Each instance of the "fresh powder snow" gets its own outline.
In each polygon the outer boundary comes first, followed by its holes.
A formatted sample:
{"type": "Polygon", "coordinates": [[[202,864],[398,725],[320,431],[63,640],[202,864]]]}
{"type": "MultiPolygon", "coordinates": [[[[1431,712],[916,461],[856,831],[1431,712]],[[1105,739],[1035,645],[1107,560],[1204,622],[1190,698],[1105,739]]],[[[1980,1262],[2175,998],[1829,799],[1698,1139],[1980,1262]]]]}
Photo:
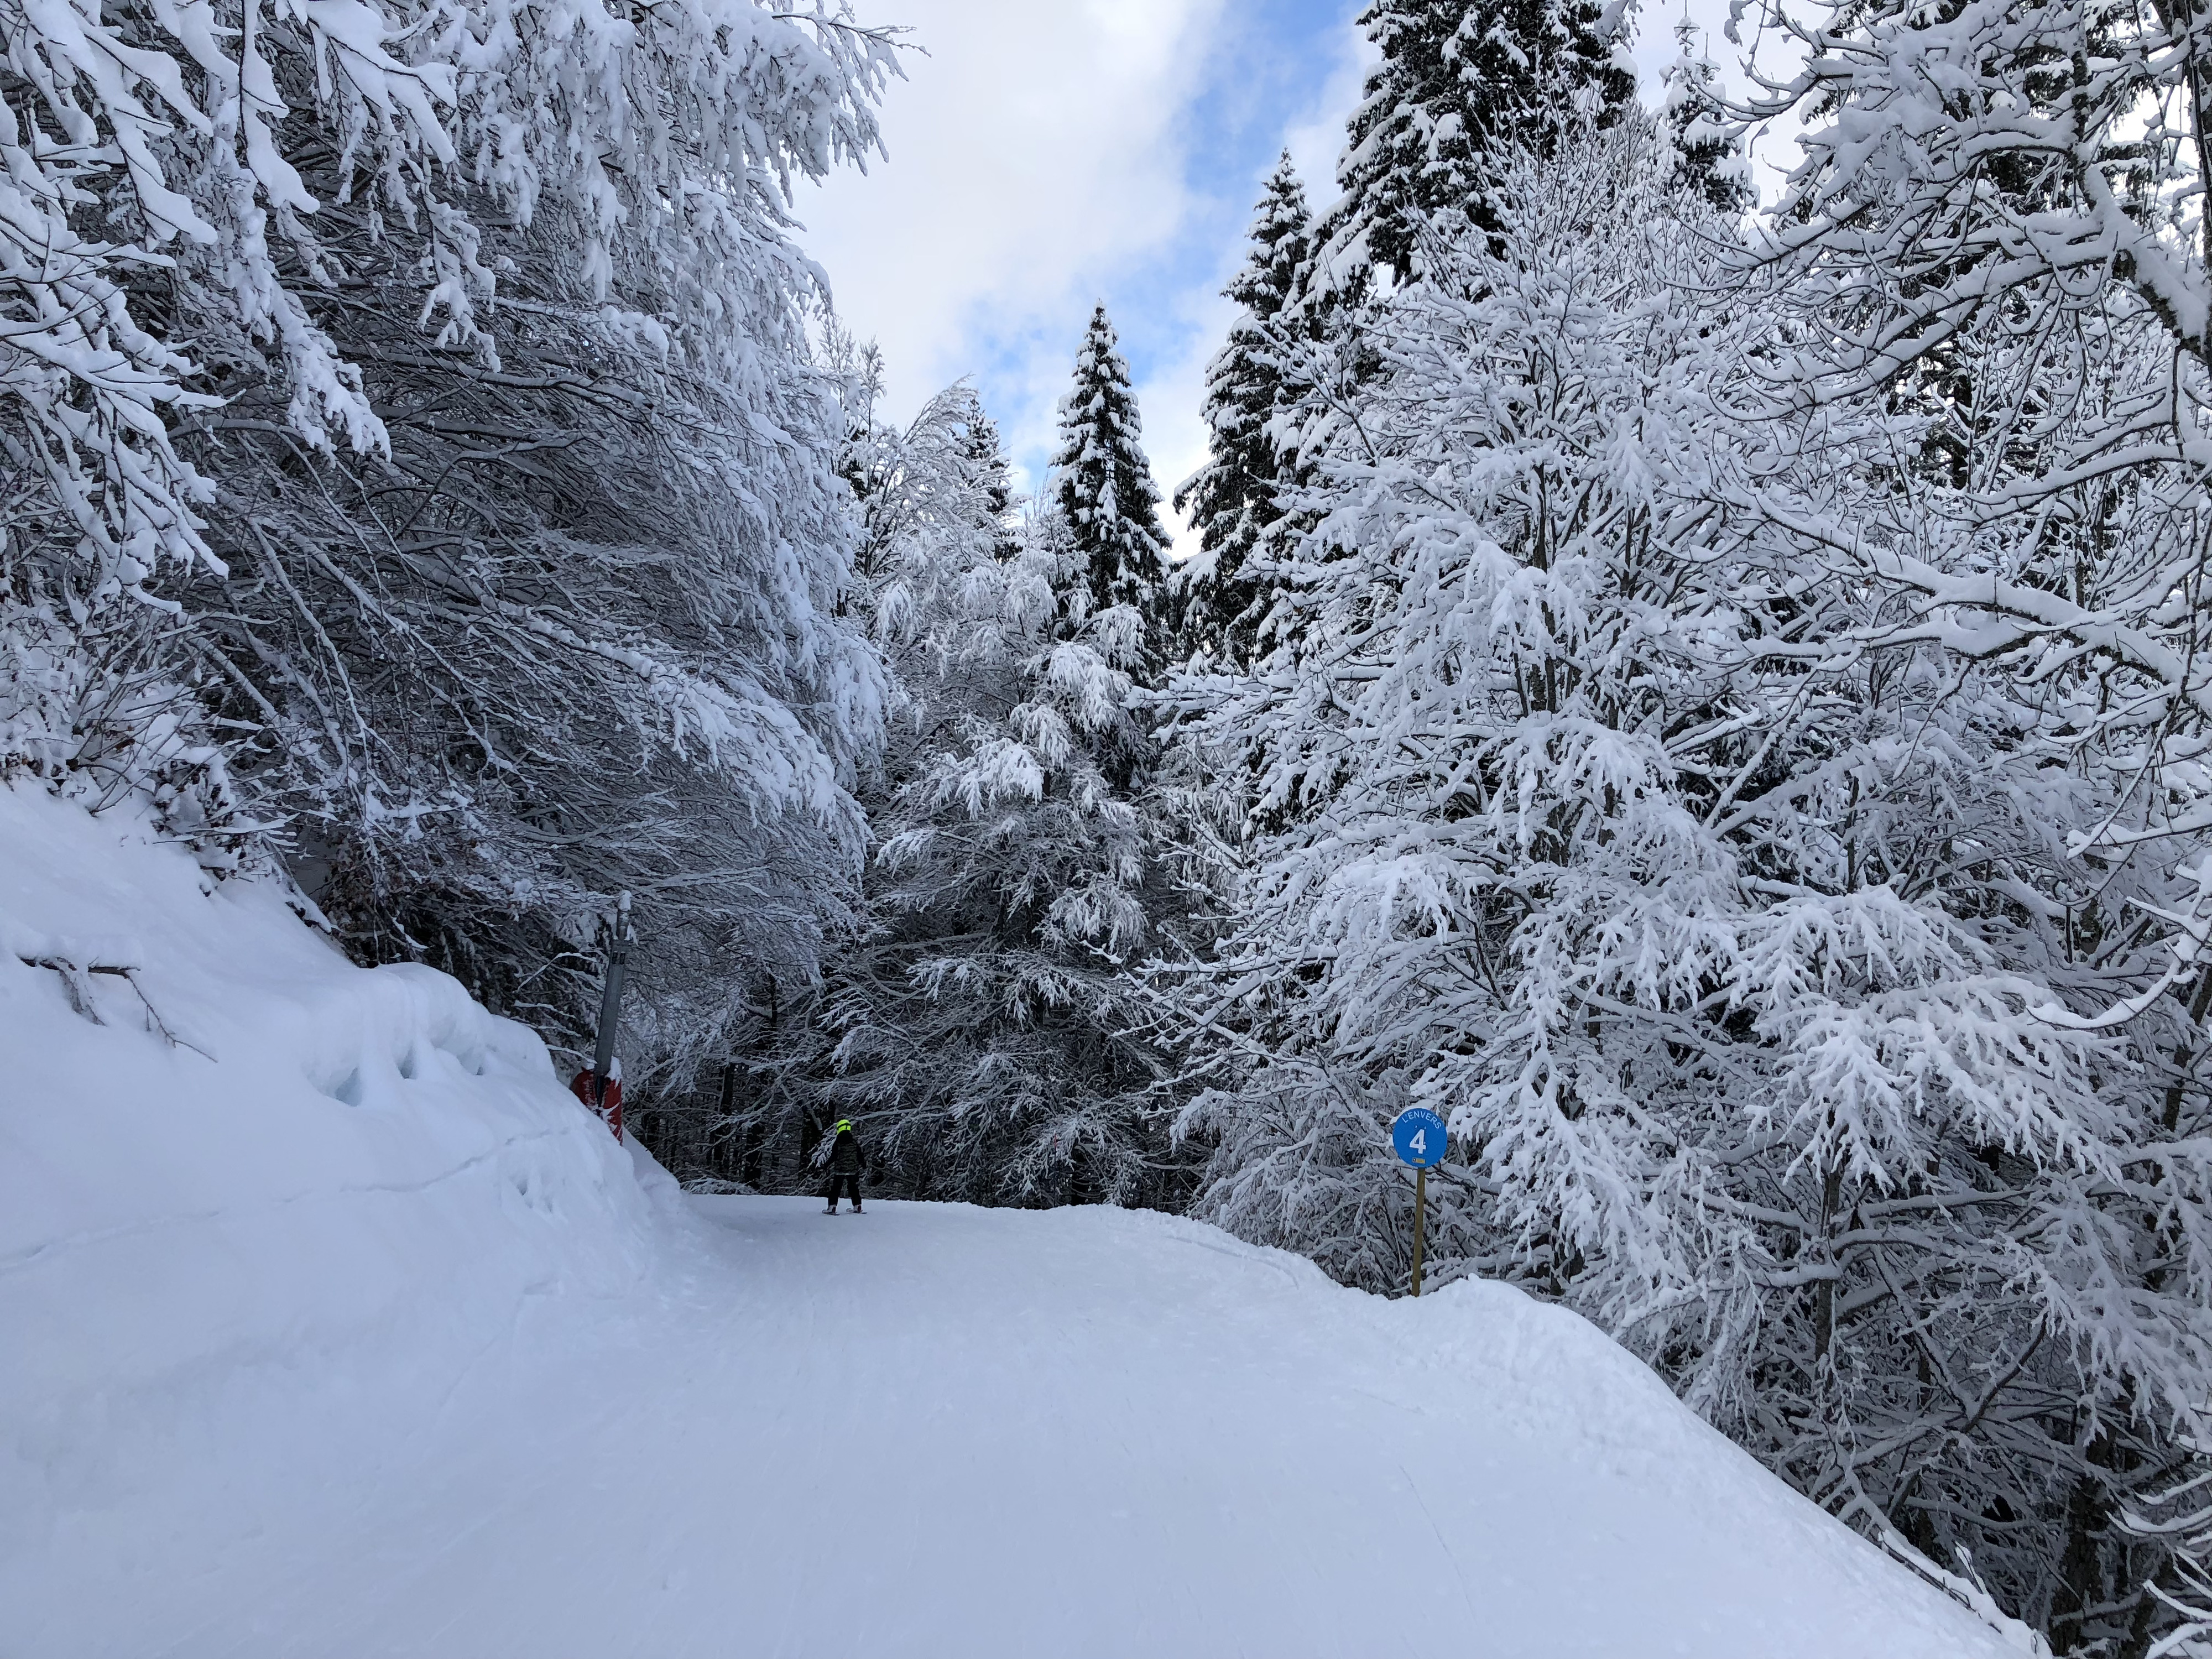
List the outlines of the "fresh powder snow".
{"type": "Polygon", "coordinates": [[[264,881],[210,881],[185,850],[31,788],[0,789],[0,1013],[13,1083],[0,1124],[0,1651],[33,1655],[1414,1655],[1978,1656],[2019,1650],[1759,1468],[1579,1316],[1476,1280],[1411,1302],[1342,1289],[1304,1260],[1150,1212],[881,1203],[833,1221],[806,1199],[689,1196],[565,1093],[540,1042],[428,969],[352,967],[264,881]]]}

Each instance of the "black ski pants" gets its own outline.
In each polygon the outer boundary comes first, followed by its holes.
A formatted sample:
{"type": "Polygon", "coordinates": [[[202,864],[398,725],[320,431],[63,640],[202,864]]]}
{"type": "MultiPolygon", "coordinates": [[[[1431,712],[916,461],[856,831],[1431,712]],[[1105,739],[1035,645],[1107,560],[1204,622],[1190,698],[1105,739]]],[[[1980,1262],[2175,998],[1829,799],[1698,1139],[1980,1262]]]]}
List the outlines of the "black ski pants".
{"type": "Polygon", "coordinates": [[[849,1195],[855,1209],[859,1209],[861,1205],[858,1173],[854,1171],[837,1171],[833,1173],[827,1195],[828,1207],[835,1208],[842,1192],[849,1195]]]}

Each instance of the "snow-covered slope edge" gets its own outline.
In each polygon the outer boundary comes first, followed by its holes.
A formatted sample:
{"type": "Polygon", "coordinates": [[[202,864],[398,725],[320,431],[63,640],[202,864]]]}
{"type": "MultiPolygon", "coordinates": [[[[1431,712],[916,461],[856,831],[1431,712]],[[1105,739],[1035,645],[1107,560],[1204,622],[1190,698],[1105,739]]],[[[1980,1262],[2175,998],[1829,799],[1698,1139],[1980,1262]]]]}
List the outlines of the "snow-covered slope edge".
{"type": "Polygon", "coordinates": [[[0,1556],[15,1522],[128,1492],[132,1460],[209,1416],[252,1410],[251,1372],[374,1380],[380,1367],[459,1370],[537,1297],[623,1294],[646,1273],[655,1210],[623,1149],[563,1090],[537,1036],[481,1009],[449,976],[421,967],[356,968],[301,921],[274,884],[235,879],[209,888],[191,856],[122,816],[100,817],[33,787],[0,788],[0,1050],[9,1081],[0,1117],[0,1556]]]}
{"type": "Polygon", "coordinates": [[[0,1022],[12,1087],[0,1099],[0,1653],[351,1654],[1412,1654],[1997,1658],[2006,1644],[1787,1489],[1685,1409],[1646,1368],[1577,1316],[1490,1284],[1395,1303],[1337,1286],[1310,1262],[1152,1212],[871,1203],[866,1222],[826,1222],[809,1199],[688,1200],[566,1095],[538,1042],[423,969],[356,969],[291,915],[275,886],[232,880],[210,892],[185,851],[40,793],[0,788],[0,1022]]]}

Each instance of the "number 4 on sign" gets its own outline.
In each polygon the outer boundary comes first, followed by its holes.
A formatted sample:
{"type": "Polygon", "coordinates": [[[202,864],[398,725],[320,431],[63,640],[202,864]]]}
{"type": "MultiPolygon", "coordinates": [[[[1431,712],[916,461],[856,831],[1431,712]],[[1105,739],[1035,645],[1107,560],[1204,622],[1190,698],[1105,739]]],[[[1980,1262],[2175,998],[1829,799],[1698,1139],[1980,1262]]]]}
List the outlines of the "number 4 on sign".
{"type": "Polygon", "coordinates": [[[1418,1297],[1421,1288],[1425,1236],[1425,1174],[1427,1167],[1442,1163],[1448,1146],[1448,1127],[1439,1115],[1426,1108],[1413,1108],[1400,1115],[1391,1126],[1394,1147],[1400,1160],[1416,1168],[1416,1208],[1412,1277],[1412,1294],[1418,1297]]]}

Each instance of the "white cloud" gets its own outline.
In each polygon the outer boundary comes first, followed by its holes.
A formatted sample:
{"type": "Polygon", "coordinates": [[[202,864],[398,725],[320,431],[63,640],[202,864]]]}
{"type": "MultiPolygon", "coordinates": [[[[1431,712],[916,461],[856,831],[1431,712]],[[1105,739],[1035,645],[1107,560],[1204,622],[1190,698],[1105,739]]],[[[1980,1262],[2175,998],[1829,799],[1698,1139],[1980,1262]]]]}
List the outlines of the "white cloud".
{"type": "Polygon", "coordinates": [[[1091,301],[1164,247],[1190,208],[1180,115],[1200,87],[1224,0],[900,0],[896,9],[928,55],[908,54],[906,80],[890,89],[884,118],[890,160],[837,178],[799,202],[808,248],[828,269],[847,325],[884,348],[892,408],[907,409],[961,374],[976,374],[1017,454],[1033,459],[1048,442],[1048,422],[1091,301]]]}
{"type": "MultiPolygon", "coordinates": [[[[1192,325],[1189,346],[1176,360],[1157,368],[1138,388],[1146,416],[1147,447],[1164,495],[1169,495],[1206,459],[1208,434],[1201,415],[1206,368],[1224,338],[1236,312],[1219,292],[1247,254],[1242,234],[1224,244],[1209,281],[1185,296],[1182,308],[1192,325]]],[[[1244,184],[1235,221],[1241,228],[1250,216],[1242,210],[1256,202],[1261,184],[1281,149],[1288,149],[1316,213],[1334,198],[1335,161],[1368,69],[1379,56],[1348,15],[1328,38],[1328,55],[1304,106],[1284,112],[1279,140],[1267,150],[1262,173],[1244,184]]],[[[1196,552],[1198,542],[1182,517],[1170,510],[1167,515],[1179,558],[1196,552]]]]}
{"type": "MultiPolygon", "coordinates": [[[[1304,5],[1299,17],[1245,0],[878,0],[870,9],[913,25],[907,79],[890,87],[883,118],[890,155],[864,175],[848,170],[799,200],[807,246],[828,270],[847,325],[884,348],[890,412],[903,415],[954,378],[973,374],[1032,483],[1051,447],[1053,412],[1093,300],[1106,299],[1136,367],[1147,450],[1164,495],[1204,461],[1203,375],[1232,315],[1218,291],[1242,258],[1249,206],[1279,148],[1289,147],[1317,211],[1331,200],[1344,130],[1376,53],[1352,21],[1357,0],[1304,5]]],[[[1654,9],[1636,44],[1644,97],[1656,98],[1659,74],[1673,57],[1672,18],[1654,9]]],[[[1741,53],[1721,37],[1728,0],[1688,0],[1717,60],[1732,71],[1741,53]]],[[[1761,159],[1784,159],[1771,138],[1761,159]]]]}

